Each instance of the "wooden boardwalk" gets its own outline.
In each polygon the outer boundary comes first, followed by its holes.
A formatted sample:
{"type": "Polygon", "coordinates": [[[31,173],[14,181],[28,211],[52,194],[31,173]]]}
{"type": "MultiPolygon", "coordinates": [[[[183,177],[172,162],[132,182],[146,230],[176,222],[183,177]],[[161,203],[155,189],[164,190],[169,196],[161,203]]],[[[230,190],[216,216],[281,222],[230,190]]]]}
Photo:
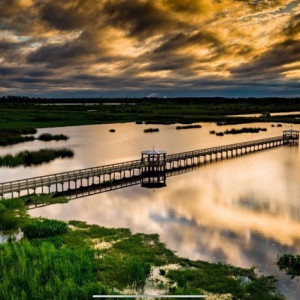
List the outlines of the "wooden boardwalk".
{"type": "MultiPolygon", "coordinates": [[[[0,183],[0,198],[20,196],[37,193],[68,193],[73,190],[75,191],[83,188],[96,187],[103,190],[107,189],[110,190],[114,189],[113,185],[117,188],[123,187],[132,183],[137,184],[143,176],[143,169],[147,163],[141,160],[134,160],[121,163],[102,166],[36,177],[0,183]]],[[[218,160],[231,158],[254,152],[289,144],[295,144],[295,139],[288,139],[282,135],[275,137],[215,147],[167,155],[165,158],[165,172],[170,174],[172,171],[195,166],[218,160]]]]}

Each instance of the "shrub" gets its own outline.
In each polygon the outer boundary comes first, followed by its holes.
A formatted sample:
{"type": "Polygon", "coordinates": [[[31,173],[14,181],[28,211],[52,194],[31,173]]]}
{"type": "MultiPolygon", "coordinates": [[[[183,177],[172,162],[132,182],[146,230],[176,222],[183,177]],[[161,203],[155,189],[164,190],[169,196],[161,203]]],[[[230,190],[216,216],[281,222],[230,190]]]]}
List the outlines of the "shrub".
{"type": "Polygon", "coordinates": [[[146,282],[147,277],[150,273],[151,268],[150,264],[142,262],[135,258],[132,258],[129,262],[127,266],[128,270],[127,269],[129,279],[129,283],[132,287],[137,289],[139,290],[143,290],[146,282]]]}
{"type": "Polygon", "coordinates": [[[293,278],[296,276],[300,276],[300,255],[294,255],[287,254],[283,255],[278,259],[277,264],[280,270],[285,270],[287,274],[291,275],[292,279],[293,278]]]}
{"type": "Polygon", "coordinates": [[[167,273],[166,272],[164,269],[160,269],[159,272],[160,275],[163,276],[167,273]]]}
{"type": "Polygon", "coordinates": [[[67,232],[68,228],[67,224],[64,222],[56,220],[47,220],[49,219],[40,220],[36,219],[31,223],[23,227],[22,230],[24,234],[24,236],[28,238],[28,239],[41,238],[49,237],[63,234],[67,232]]]}

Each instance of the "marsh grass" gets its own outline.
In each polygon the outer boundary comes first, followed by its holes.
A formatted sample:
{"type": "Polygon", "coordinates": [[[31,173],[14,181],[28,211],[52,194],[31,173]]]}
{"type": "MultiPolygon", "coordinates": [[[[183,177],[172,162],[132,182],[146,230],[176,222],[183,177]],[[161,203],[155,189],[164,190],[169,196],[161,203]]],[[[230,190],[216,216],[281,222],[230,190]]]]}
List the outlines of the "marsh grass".
{"type": "Polygon", "coordinates": [[[189,265],[195,268],[194,269],[172,270],[168,270],[167,277],[176,283],[176,287],[170,289],[170,293],[181,294],[203,294],[206,292],[217,294],[231,294],[234,299],[263,299],[267,300],[284,299],[281,295],[276,292],[276,279],[273,277],[266,277],[262,276],[258,278],[253,269],[247,269],[237,268],[230,265],[216,263],[218,264],[199,261],[189,265]],[[247,278],[246,284],[242,278],[247,278]]]}
{"type": "Polygon", "coordinates": [[[25,237],[29,239],[40,238],[45,238],[64,234],[68,231],[68,227],[66,223],[61,221],[56,220],[42,219],[33,219],[30,223],[23,227],[22,230],[23,232],[25,237]]]}
{"type": "Polygon", "coordinates": [[[15,129],[11,128],[4,128],[0,129],[0,146],[4,146],[16,144],[31,141],[33,141],[35,138],[31,135],[36,133],[38,131],[34,128],[17,128],[15,129]]]}
{"type": "MultiPolygon", "coordinates": [[[[165,291],[174,294],[202,294],[206,292],[218,294],[230,293],[234,299],[282,299],[275,291],[275,280],[271,277],[258,277],[252,269],[244,269],[222,264],[216,264],[200,261],[193,261],[178,257],[161,242],[158,235],[132,234],[129,229],[107,228],[73,220],[68,223],[56,220],[38,219],[32,219],[26,213],[26,204],[34,202],[49,202],[53,195],[38,195],[12,199],[8,199],[0,202],[0,213],[9,213],[15,228],[23,228],[24,238],[20,241],[7,243],[0,246],[0,299],[90,299],[93,294],[100,294],[121,293],[125,289],[132,288],[139,293],[143,291],[152,266],[162,267],[171,264],[178,264],[181,269],[161,272],[162,276],[168,277],[172,285],[167,286],[165,291]],[[94,247],[96,241],[111,243],[109,248],[94,247]],[[21,215],[23,219],[20,223],[21,215]],[[247,280],[243,281],[246,276],[247,280]]],[[[0,221],[2,227],[5,222],[0,214],[0,221]]]]}
{"type": "Polygon", "coordinates": [[[0,156],[0,167],[12,167],[25,166],[25,167],[38,165],[49,162],[57,158],[71,158],[74,156],[74,152],[69,149],[61,148],[63,149],[43,149],[36,151],[22,151],[14,155],[9,154],[4,156],[0,156]]]}
{"type": "Polygon", "coordinates": [[[63,247],[57,248],[53,243],[45,242],[33,245],[27,239],[16,243],[7,244],[0,246],[0,299],[91,299],[93,294],[106,294],[107,290],[100,283],[95,280],[94,268],[93,266],[94,256],[93,251],[87,248],[75,249],[70,249],[63,247]]]}

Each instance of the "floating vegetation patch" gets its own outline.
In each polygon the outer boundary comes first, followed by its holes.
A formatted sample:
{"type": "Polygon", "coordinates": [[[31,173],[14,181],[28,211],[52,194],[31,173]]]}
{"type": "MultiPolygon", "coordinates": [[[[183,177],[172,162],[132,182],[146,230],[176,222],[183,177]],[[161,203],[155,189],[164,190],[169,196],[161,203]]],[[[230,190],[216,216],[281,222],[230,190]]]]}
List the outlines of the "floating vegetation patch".
{"type": "Polygon", "coordinates": [[[244,127],[245,128],[237,129],[234,128],[230,130],[227,130],[223,133],[226,134],[234,134],[251,133],[259,133],[261,131],[265,131],[263,132],[267,131],[267,128],[253,127],[248,128],[244,127]]]}
{"type": "Polygon", "coordinates": [[[203,128],[202,127],[201,125],[187,125],[185,126],[176,126],[176,130],[189,129],[203,128]]]}
{"type": "Polygon", "coordinates": [[[229,134],[234,134],[251,133],[259,133],[261,131],[267,131],[267,128],[253,127],[249,127],[251,128],[243,127],[245,128],[238,129],[232,128],[234,129],[223,131],[225,132],[218,132],[214,133],[218,136],[221,136],[229,134]]]}
{"type": "Polygon", "coordinates": [[[68,140],[69,138],[69,137],[63,134],[54,135],[47,133],[43,133],[45,134],[41,134],[37,139],[41,141],[51,141],[55,140],[53,141],[68,140]]]}
{"type": "Polygon", "coordinates": [[[74,152],[69,149],[61,148],[63,149],[43,149],[36,151],[22,151],[14,155],[9,154],[4,156],[0,156],[0,167],[8,167],[29,166],[33,166],[38,165],[49,162],[57,158],[71,158],[74,156],[74,152]]]}
{"type": "Polygon", "coordinates": [[[149,129],[145,129],[144,132],[147,133],[159,132],[159,129],[157,128],[147,128],[149,129]]]}

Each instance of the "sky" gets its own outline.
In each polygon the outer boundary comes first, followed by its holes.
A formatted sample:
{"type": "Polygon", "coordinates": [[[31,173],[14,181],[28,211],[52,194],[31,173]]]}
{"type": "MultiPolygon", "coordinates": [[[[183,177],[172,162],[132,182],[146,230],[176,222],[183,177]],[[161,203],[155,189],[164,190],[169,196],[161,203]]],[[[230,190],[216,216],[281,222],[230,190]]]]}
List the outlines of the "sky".
{"type": "Polygon", "coordinates": [[[49,97],[137,97],[222,96],[229,97],[300,96],[300,0],[288,0],[66,0],[62,1],[48,0],[0,0],[0,95],[15,95],[49,97]]]}

